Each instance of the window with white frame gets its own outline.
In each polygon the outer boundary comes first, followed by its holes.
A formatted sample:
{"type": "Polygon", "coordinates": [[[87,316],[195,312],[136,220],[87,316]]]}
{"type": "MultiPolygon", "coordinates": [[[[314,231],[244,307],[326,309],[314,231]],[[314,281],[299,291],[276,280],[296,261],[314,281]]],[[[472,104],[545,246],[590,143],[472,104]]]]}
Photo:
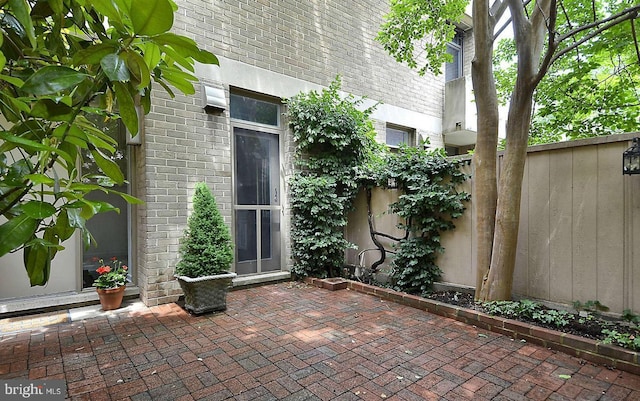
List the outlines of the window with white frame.
{"type": "Polygon", "coordinates": [[[403,145],[409,146],[413,146],[415,142],[414,139],[414,130],[409,128],[397,126],[389,125],[386,128],[386,139],[385,141],[388,147],[392,149],[396,149],[403,145]]]}
{"type": "Polygon", "coordinates": [[[447,62],[445,66],[445,81],[453,80],[459,78],[463,76],[463,37],[464,35],[462,31],[456,30],[455,35],[451,42],[447,43],[447,53],[452,55],[453,59],[451,62],[447,62]]]}

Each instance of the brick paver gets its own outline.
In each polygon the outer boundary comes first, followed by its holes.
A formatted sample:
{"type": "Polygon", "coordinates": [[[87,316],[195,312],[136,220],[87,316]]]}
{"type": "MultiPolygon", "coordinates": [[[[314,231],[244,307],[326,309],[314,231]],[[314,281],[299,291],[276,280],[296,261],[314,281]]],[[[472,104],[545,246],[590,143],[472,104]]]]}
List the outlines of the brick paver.
{"type": "Polygon", "coordinates": [[[174,303],[130,312],[123,312],[0,336],[0,378],[65,379],[69,397],[74,400],[382,400],[640,400],[640,377],[593,364],[452,320],[348,290],[332,292],[296,283],[283,283],[235,291],[229,294],[227,312],[202,316],[191,316],[174,303]]]}

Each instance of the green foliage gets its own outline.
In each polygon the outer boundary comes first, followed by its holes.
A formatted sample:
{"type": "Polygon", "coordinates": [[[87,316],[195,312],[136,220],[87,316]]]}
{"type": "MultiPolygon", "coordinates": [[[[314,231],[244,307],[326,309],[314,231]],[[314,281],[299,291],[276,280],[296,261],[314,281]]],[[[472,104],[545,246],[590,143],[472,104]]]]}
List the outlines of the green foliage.
{"type": "Polygon", "coordinates": [[[603,343],[617,345],[635,351],[640,351],[640,336],[629,333],[621,333],[615,330],[602,329],[602,333],[606,335],[605,340],[604,338],[603,343]]]}
{"type": "Polygon", "coordinates": [[[293,243],[292,256],[295,261],[294,272],[301,276],[309,275],[323,277],[330,273],[327,268],[339,269],[344,265],[344,250],[354,246],[344,239],[343,230],[347,222],[345,214],[352,202],[352,198],[348,196],[338,196],[337,191],[337,183],[334,177],[297,174],[290,180],[290,190],[293,228],[292,235],[293,243]]]}
{"type": "Polygon", "coordinates": [[[597,300],[589,300],[584,303],[578,300],[573,302],[573,306],[576,311],[580,311],[583,310],[589,312],[594,312],[596,313],[601,311],[605,312],[609,310],[609,308],[601,303],[597,300]]]}
{"type": "Polygon", "coordinates": [[[389,155],[386,166],[379,172],[378,182],[384,185],[391,179],[395,181],[401,193],[397,202],[390,205],[390,210],[404,220],[398,227],[409,232],[410,236],[397,246],[392,277],[398,289],[407,292],[422,294],[429,290],[433,282],[439,278],[441,272],[435,263],[438,254],[444,251],[440,243],[441,233],[455,228],[453,221],[462,215],[465,209],[464,202],[470,199],[469,193],[458,192],[458,188],[468,177],[460,171],[458,161],[448,160],[441,149],[432,151],[411,147],[402,147],[399,152],[389,155]]]}
{"type": "Polygon", "coordinates": [[[573,317],[570,313],[562,310],[556,310],[551,309],[547,310],[541,310],[534,312],[532,316],[532,320],[547,324],[552,325],[556,327],[563,327],[568,325],[573,317]]]}
{"type": "Polygon", "coordinates": [[[230,232],[219,211],[214,197],[205,183],[198,183],[195,187],[195,192],[193,196],[193,212],[188,220],[188,226],[185,230],[183,239],[179,249],[180,259],[175,270],[175,274],[192,278],[219,274],[227,272],[233,260],[233,247],[230,232]]]}
{"type": "Polygon", "coordinates": [[[93,240],[84,223],[97,213],[116,209],[108,203],[88,200],[86,196],[91,190],[118,194],[130,203],[139,200],[111,189],[114,184],[122,184],[125,179],[117,163],[116,141],[102,130],[102,126],[120,120],[134,136],[138,130],[138,106],[149,112],[152,84],[157,83],[173,96],[173,87],[187,94],[194,93],[194,61],[218,64],[213,54],[199,49],[193,40],[169,32],[173,24],[174,3],[170,0],[112,0],[96,1],[74,0],[18,0],[1,2],[0,75],[0,111],[5,122],[0,127],[0,213],[8,220],[0,226],[0,256],[23,249],[25,266],[32,285],[45,285],[49,278],[51,261],[76,229],[80,229],[86,247],[93,240]],[[85,171],[77,168],[88,164],[97,166],[97,171],[85,171]]]}
{"type": "Polygon", "coordinates": [[[536,302],[529,300],[523,300],[519,301],[494,301],[481,303],[483,308],[489,315],[497,315],[515,319],[525,319],[557,327],[563,327],[568,325],[574,317],[569,312],[544,308],[536,302]]]}
{"type": "MultiPolygon", "coordinates": [[[[640,112],[640,64],[635,50],[632,31],[629,22],[612,27],[555,62],[540,83],[534,95],[534,110],[529,141],[530,145],[635,131],[640,130],[640,120],[636,119],[640,112]]],[[[561,34],[583,24],[592,22],[595,12],[598,18],[615,13],[630,5],[628,1],[617,0],[613,1],[595,1],[592,9],[579,2],[563,2],[563,12],[558,15],[557,31],[561,34]]],[[[508,102],[514,87],[517,69],[517,57],[513,39],[503,39],[498,44],[494,57],[496,83],[500,99],[504,103],[508,102]]],[[[581,40],[581,35],[574,40],[581,40]]]]}
{"type": "Polygon", "coordinates": [[[640,316],[639,316],[635,314],[629,309],[625,309],[620,317],[624,320],[634,324],[640,324],[640,316]]]}
{"type": "Polygon", "coordinates": [[[105,264],[102,259],[98,260],[100,265],[96,271],[99,275],[92,285],[97,288],[102,289],[106,289],[117,288],[123,286],[127,283],[129,274],[128,267],[124,265],[116,257],[112,257],[109,264],[105,264]]]}
{"type": "Polygon", "coordinates": [[[296,145],[296,164],[298,168],[289,183],[292,209],[292,254],[294,261],[293,272],[301,276],[312,275],[324,277],[340,270],[344,264],[344,250],[353,246],[344,239],[344,228],[347,222],[346,215],[352,206],[358,188],[357,179],[364,167],[372,162],[379,147],[375,141],[375,132],[369,118],[372,108],[361,111],[356,107],[362,102],[350,95],[343,99],[339,93],[341,82],[339,77],[320,93],[314,91],[299,94],[287,100],[290,125],[296,145]]]}
{"type": "Polygon", "coordinates": [[[418,68],[418,72],[421,76],[428,70],[435,74],[439,74],[443,63],[452,61],[451,56],[446,53],[446,44],[451,41],[455,33],[455,23],[460,21],[468,4],[468,0],[438,1],[410,0],[391,0],[391,11],[386,16],[377,39],[383,46],[398,62],[405,63],[411,68],[418,68]]]}

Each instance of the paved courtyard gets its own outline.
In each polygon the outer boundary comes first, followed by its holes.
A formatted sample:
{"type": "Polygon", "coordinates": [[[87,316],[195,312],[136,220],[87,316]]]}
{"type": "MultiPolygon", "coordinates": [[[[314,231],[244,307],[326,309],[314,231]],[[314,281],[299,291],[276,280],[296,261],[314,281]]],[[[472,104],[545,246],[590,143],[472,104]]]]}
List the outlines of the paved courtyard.
{"type": "Polygon", "coordinates": [[[227,312],[193,317],[174,303],[150,308],[129,306],[114,312],[75,314],[70,322],[52,324],[37,328],[22,328],[17,332],[0,335],[0,378],[65,379],[69,398],[76,400],[373,400],[640,400],[640,377],[589,363],[537,346],[517,341],[452,320],[348,290],[332,292],[298,283],[282,283],[274,285],[240,290],[229,293],[227,312]]]}

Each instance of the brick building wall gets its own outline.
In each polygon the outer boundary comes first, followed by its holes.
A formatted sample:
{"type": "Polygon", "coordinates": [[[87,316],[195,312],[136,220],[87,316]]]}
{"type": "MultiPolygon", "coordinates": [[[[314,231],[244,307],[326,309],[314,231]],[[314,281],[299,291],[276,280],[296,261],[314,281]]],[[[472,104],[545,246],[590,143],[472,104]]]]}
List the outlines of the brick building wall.
{"type": "MultiPolygon", "coordinates": [[[[396,63],[374,39],[388,7],[386,1],[366,0],[355,2],[328,0],[321,2],[303,2],[292,0],[199,1],[195,0],[176,0],[179,7],[174,24],[174,32],[193,38],[202,47],[218,55],[221,67],[199,66],[196,72],[202,83],[223,89],[228,103],[230,89],[239,88],[279,98],[291,96],[301,91],[326,87],[339,73],[342,77],[343,91],[382,102],[373,116],[382,141],[386,122],[411,128],[424,137],[430,137],[432,145],[442,146],[441,125],[443,109],[444,77],[428,75],[421,77],[407,67],[396,63]]],[[[148,306],[175,301],[181,293],[172,272],[178,259],[179,242],[191,208],[191,196],[196,182],[205,181],[212,189],[226,222],[232,227],[232,147],[231,122],[228,109],[221,113],[210,114],[204,113],[199,85],[196,94],[191,96],[178,95],[172,100],[162,89],[154,92],[151,113],[145,117],[145,137],[142,145],[136,149],[136,194],[146,202],[137,209],[135,241],[138,283],[141,298],[148,306]]],[[[293,170],[291,156],[294,145],[283,127],[280,159],[284,183],[293,170]]],[[[289,207],[283,198],[284,270],[289,266],[289,207]]]]}

